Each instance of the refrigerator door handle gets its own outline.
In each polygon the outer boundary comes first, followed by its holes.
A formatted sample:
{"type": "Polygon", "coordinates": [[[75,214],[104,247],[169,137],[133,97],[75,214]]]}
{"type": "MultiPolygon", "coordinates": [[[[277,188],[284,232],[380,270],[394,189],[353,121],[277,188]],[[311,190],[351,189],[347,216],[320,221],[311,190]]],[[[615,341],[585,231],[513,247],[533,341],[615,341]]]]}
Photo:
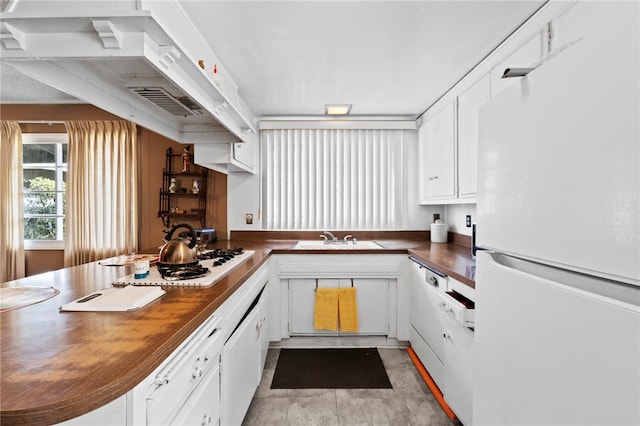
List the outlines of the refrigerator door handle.
{"type": "Polygon", "coordinates": [[[511,269],[523,274],[536,277],[549,284],[562,287],[567,291],[598,299],[603,302],[635,311],[640,313],[640,287],[631,284],[609,280],[602,278],[538,263],[526,260],[496,252],[486,252],[491,258],[491,262],[495,267],[511,269]]]}

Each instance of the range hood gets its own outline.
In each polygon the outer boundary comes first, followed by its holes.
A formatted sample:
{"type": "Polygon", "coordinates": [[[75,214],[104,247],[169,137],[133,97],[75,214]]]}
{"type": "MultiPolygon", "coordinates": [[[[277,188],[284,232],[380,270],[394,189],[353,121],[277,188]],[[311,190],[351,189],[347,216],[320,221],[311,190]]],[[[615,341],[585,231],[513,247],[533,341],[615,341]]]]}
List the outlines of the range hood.
{"type": "Polygon", "coordinates": [[[225,71],[224,66],[188,20],[177,0],[156,1],[132,0],[79,2],[75,1],[14,1],[2,3],[5,9],[0,16],[1,57],[3,61],[29,77],[178,142],[199,144],[216,143],[257,142],[256,120],[239,96],[237,85],[225,71]]]}

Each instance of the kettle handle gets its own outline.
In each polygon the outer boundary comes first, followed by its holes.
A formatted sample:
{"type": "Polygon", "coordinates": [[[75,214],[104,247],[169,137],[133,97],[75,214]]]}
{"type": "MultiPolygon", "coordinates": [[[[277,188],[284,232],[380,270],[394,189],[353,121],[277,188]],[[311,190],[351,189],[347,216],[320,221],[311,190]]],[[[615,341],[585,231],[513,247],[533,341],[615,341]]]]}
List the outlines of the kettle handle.
{"type": "Polygon", "coordinates": [[[179,228],[184,227],[190,230],[191,234],[191,240],[188,246],[190,248],[194,248],[196,244],[197,236],[195,229],[192,226],[188,224],[178,224],[173,227],[169,232],[165,238],[167,240],[171,240],[173,236],[174,231],[179,228]]]}

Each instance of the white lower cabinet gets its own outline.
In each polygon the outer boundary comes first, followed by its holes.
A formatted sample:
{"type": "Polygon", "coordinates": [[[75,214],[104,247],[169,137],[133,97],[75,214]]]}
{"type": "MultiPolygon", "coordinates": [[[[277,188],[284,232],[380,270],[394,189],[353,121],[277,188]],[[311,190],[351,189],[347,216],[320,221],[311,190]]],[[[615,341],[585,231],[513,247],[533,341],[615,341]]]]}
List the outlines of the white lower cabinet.
{"type": "Polygon", "coordinates": [[[176,424],[192,424],[193,416],[197,416],[199,420],[205,419],[213,425],[219,421],[220,403],[218,391],[212,395],[210,389],[214,388],[219,389],[220,378],[219,373],[219,361],[224,339],[222,329],[222,319],[214,315],[189,338],[184,346],[174,353],[148,381],[148,387],[140,384],[138,388],[149,390],[143,395],[144,401],[144,424],[151,425],[176,424]]]}
{"type": "Polygon", "coordinates": [[[238,326],[224,346],[221,359],[222,370],[221,372],[222,402],[221,425],[240,425],[248,409],[254,394],[259,384],[263,365],[263,341],[260,336],[265,334],[269,327],[263,328],[267,305],[266,300],[268,293],[266,288],[248,310],[246,316],[238,326]]]}
{"type": "Polygon", "coordinates": [[[57,424],[57,425],[72,426],[101,425],[127,425],[127,395],[124,395],[97,409],[85,414],[57,424]]]}
{"type": "Polygon", "coordinates": [[[267,262],[227,299],[224,303],[151,374],[117,402],[126,405],[127,417],[126,422],[89,422],[90,424],[175,425],[241,425],[261,378],[269,344],[269,263],[267,262]]]}
{"type": "Polygon", "coordinates": [[[292,336],[347,336],[351,335],[386,336],[392,338],[408,339],[408,306],[405,306],[408,293],[399,289],[403,271],[402,265],[407,261],[406,255],[371,254],[296,254],[294,255],[278,255],[274,274],[279,282],[280,324],[276,324],[275,329],[279,330],[279,338],[288,338],[292,336]],[[359,333],[321,330],[314,329],[314,317],[316,286],[324,288],[335,288],[356,287],[359,333]]]}
{"type": "Polygon", "coordinates": [[[475,295],[475,290],[450,277],[442,277],[415,262],[412,262],[410,280],[411,299],[410,306],[410,341],[412,348],[442,393],[446,402],[464,425],[471,425],[473,397],[472,391],[473,371],[472,367],[474,332],[468,327],[473,325],[473,308],[471,300],[475,295]],[[466,305],[458,300],[465,300],[466,305]]]}
{"type": "Polygon", "coordinates": [[[258,317],[256,325],[258,329],[259,351],[259,375],[261,378],[265,364],[269,348],[270,338],[270,318],[269,320],[270,312],[270,299],[269,284],[264,289],[261,298],[261,304],[258,309],[258,317]]]}
{"type": "Polygon", "coordinates": [[[214,366],[203,381],[194,392],[180,410],[176,416],[171,422],[172,425],[218,425],[220,418],[220,365],[217,361],[214,366]]]}
{"type": "Polygon", "coordinates": [[[357,333],[321,330],[314,329],[315,290],[316,286],[324,288],[342,288],[354,286],[356,290],[356,298],[358,310],[359,335],[388,335],[388,303],[389,281],[388,279],[302,279],[288,279],[290,312],[289,331],[291,336],[300,335],[351,335],[357,333]]]}
{"type": "Polygon", "coordinates": [[[473,352],[473,331],[446,317],[444,323],[444,363],[445,367],[444,374],[444,385],[442,389],[445,400],[453,410],[464,425],[471,425],[473,393],[472,395],[472,384],[473,370],[472,366],[473,352]]]}

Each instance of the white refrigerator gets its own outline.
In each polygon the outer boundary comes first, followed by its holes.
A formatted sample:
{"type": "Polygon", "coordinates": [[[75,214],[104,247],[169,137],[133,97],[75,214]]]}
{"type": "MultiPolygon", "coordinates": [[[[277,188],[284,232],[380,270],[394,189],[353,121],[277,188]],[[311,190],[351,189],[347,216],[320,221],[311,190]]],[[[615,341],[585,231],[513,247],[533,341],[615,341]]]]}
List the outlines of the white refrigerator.
{"type": "Polygon", "coordinates": [[[477,244],[487,250],[478,252],[476,276],[476,312],[474,354],[473,425],[640,425],[640,52],[639,13],[637,7],[614,24],[588,37],[547,61],[481,108],[477,212],[477,244]]]}

